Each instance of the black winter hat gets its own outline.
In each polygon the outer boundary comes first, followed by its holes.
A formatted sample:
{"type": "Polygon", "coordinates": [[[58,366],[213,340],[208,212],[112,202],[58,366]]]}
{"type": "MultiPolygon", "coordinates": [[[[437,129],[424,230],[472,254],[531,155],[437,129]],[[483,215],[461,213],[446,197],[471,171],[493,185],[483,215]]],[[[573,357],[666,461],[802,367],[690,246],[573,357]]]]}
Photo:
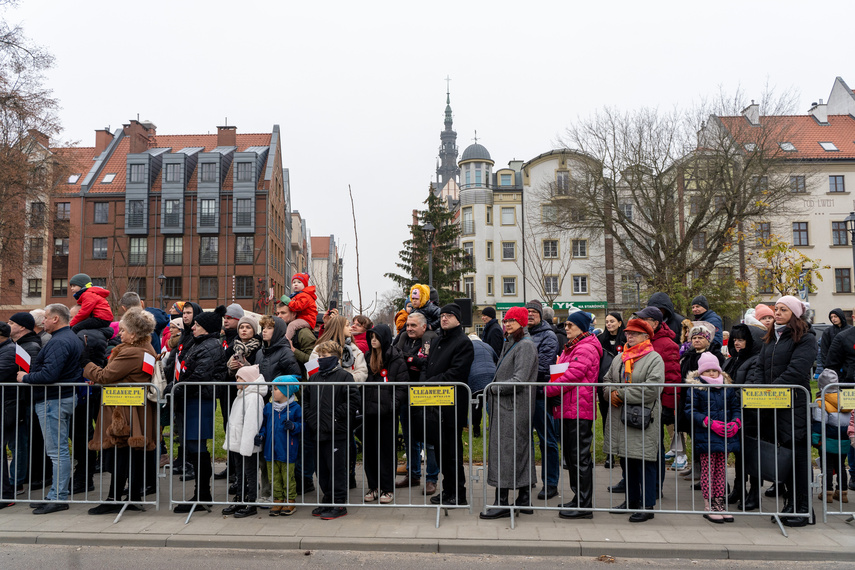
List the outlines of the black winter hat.
{"type": "Polygon", "coordinates": [[[538,312],[542,319],[543,311],[543,306],[541,302],[535,299],[526,303],[526,309],[532,309],[538,312]]]}
{"type": "Polygon", "coordinates": [[[2,321],[0,321],[0,336],[8,338],[11,336],[11,329],[7,323],[2,321]]]}
{"type": "Polygon", "coordinates": [[[692,299],[691,305],[701,305],[704,309],[709,310],[710,308],[707,298],[703,295],[699,295],[692,299]]]}
{"type": "Polygon", "coordinates": [[[655,320],[660,323],[663,321],[663,316],[661,310],[655,307],[647,307],[635,313],[635,317],[643,319],[651,319],[655,320]]]}
{"type": "Polygon", "coordinates": [[[440,314],[448,313],[453,315],[460,321],[462,313],[460,306],[455,303],[451,303],[446,305],[441,308],[440,314]]]}
{"type": "Polygon", "coordinates": [[[226,306],[221,305],[211,312],[203,312],[198,315],[195,320],[195,323],[209,333],[219,333],[222,328],[223,317],[226,313],[226,306]]]}
{"type": "Polygon", "coordinates": [[[495,308],[491,307],[486,307],[481,310],[482,315],[484,315],[491,319],[496,318],[496,312],[495,308]]]}
{"type": "Polygon", "coordinates": [[[9,319],[9,321],[13,322],[22,327],[31,331],[34,331],[35,325],[35,319],[30,313],[26,312],[19,312],[12,315],[9,319]]]}

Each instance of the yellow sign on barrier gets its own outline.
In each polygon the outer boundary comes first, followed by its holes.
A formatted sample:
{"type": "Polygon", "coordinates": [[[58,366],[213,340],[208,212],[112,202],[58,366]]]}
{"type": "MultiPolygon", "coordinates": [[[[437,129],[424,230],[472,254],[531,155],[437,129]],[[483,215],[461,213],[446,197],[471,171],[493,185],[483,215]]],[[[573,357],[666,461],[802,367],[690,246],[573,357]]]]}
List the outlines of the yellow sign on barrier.
{"type": "Polygon", "coordinates": [[[847,389],[839,391],[839,409],[844,410],[850,410],[855,409],[855,389],[847,389]]]}
{"type": "Polygon", "coordinates": [[[787,388],[742,388],[742,408],[791,408],[791,389],[787,388]]]}
{"type": "Polygon", "coordinates": [[[454,405],[454,386],[422,386],[416,387],[414,386],[410,388],[410,406],[445,406],[454,405]]]}
{"type": "Polygon", "coordinates": [[[111,406],[141,406],[145,405],[145,399],[146,387],[104,387],[102,401],[104,405],[111,406]]]}

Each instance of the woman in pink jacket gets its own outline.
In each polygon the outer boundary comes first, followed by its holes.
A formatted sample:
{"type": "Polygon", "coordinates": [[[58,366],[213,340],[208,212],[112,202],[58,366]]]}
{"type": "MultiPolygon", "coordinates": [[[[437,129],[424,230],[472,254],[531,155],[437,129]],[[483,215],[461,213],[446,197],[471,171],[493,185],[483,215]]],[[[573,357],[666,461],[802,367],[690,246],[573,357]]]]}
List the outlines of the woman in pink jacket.
{"type": "Polygon", "coordinates": [[[592,505],[593,491],[593,468],[591,448],[594,437],[593,430],[595,415],[595,391],[603,350],[602,346],[596,336],[588,332],[591,320],[586,312],[578,311],[571,314],[564,324],[568,341],[558,360],[559,366],[567,365],[561,376],[550,380],[554,385],[545,386],[545,396],[560,396],[560,403],[553,408],[553,416],[561,422],[563,442],[562,446],[566,468],[570,473],[570,486],[574,494],[573,501],[559,505],[565,509],[559,512],[559,517],[567,519],[593,519],[592,505]],[[588,383],[591,387],[560,387],[559,383],[588,383]]]}

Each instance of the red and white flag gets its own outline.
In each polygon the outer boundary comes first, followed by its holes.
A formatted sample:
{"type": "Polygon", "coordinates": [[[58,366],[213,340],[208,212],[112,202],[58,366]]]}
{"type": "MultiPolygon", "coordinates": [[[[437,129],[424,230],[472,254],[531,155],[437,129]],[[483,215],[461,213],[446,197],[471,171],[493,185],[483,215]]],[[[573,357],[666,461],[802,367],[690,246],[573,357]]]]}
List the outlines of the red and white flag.
{"type": "Polygon", "coordinates": [[[142,366],[142,371],[148,374],[153,376],[154,372],[155,360],[154,356],[146,352],[144,354],[142,366]]]}
{"type": "Polygon", "coordinates": [[[560,364],[550,365],[550,381],[554,382],[561,378],[567,370],[570,364],[566,362],[560,364]]]}
{"type": "Polygon", "coordinates": [[[175,382],[178,382],[180,378],[180,374],[186,370],[184,361],[178,362],[176,360],[174,367],[174,378],[175,382]]]}
{"type": "Polygon", "coordinates": [[[21,346],[16,344],[16,350],[15,359],[16,363],[24,372],[29,373],[30,369],[31,357],[21,346]]]}
{"type": "Polygon", "coordinates": [[[307,362],[306,367],[307,373],[309,378],[310,378],[319,371],[319,364],[317,359],[312,359],[307,362]]]}

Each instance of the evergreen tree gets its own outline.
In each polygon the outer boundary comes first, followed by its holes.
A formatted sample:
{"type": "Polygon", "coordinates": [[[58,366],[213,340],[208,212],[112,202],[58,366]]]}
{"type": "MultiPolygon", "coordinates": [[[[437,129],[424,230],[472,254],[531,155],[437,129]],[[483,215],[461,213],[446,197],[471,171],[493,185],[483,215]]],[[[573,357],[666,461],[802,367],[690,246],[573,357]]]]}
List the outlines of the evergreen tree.
{"type": "Polygon", "coordinates": [[[424,202],[428,208],[417,212],[417,223],[409,226],[411,237],[403,243],[404,247],[400,252],[400,260],[396,265],[402,273],[386,273],[385,276],[396,282],[402,289],[402,296],[398,301],[398,308],[404,307],[412,285],[419,283],[427,285],[429,280],[428,255],[428,242],[420,227],[429,221],[436,229],[432,245],[433,249],[433,285],[439,296],[439,306],[449,303],[460,294],[458,287],[463,274],[470,270],[471,261],[467,259],[463,250],[459,247],[458,240],[461,230],[455,219],[455,213],[447,209],[442,199],[429,190],[428,197],[424,202]]]}

